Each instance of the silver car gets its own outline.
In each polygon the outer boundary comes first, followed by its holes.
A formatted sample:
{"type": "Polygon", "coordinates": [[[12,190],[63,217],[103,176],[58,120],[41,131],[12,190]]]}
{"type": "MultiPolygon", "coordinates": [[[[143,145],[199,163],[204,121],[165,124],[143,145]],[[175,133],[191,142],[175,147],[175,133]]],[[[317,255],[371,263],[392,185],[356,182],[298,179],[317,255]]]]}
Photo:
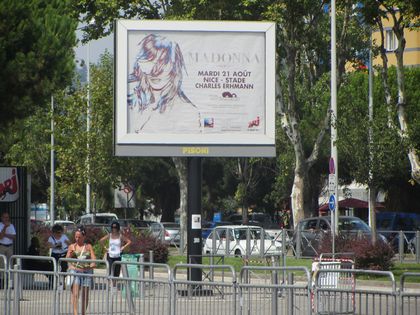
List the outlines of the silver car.
{"type": "Polygon", "coordinates": [[[164,242],[170,245],[174,245],[179,246],[180,242],[180,224],[173,222],[161,222],[164,228],[164,242]]]}

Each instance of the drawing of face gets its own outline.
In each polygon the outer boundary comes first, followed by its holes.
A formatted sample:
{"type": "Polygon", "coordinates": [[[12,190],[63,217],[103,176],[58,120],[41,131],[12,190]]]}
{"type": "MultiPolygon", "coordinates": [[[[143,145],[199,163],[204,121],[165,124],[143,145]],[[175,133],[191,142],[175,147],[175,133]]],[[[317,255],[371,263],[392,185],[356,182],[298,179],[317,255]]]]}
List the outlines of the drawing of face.
{"type": "Polygon", "coordinates": [[[178,44],[158,35],[152,34],[145,37],[139,44],[139,49],[134,63],[133,70],[128,76],[129,87],[128,104],[130,108],[137,108],[142,111],[152,105],[153,109],[157,109],[162,113],[166,110],[167,106],[172,103],[174,98],[178,95],[185,99],[185,97],[181,89],[182,77],[182,72],[185,67],[181,51],[178,44]]]}

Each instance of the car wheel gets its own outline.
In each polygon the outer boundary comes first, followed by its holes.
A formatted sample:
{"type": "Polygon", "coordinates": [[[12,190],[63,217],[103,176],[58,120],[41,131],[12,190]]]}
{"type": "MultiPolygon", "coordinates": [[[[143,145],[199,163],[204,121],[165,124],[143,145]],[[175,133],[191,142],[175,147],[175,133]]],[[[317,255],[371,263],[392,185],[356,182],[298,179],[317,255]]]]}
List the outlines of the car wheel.
{"type": "Polygon", "coordinates": [[[234,254],[236,258],[237,257],[241,257],[242,255],[241,251],[238,249],[236,249],[234,254]]]}

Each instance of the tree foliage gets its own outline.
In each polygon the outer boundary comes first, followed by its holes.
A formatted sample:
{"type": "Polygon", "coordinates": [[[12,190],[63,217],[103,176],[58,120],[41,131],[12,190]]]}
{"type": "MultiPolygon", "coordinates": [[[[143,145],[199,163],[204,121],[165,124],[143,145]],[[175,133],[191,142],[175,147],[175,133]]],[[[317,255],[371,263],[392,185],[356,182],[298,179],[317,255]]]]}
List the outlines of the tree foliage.
{"type": "Polygon", "coordinates": [[[68,85],[71,79],[74,66],[73,57],[74,57],[73,48],[76,43],[75,30],[78,22],[70,17],[69,1],[59,0],[5,0],[0,2],[0,65],[2,70],[0,74],[0,106],[1,116],[0,120],[2,127],[14,119],[27,116],[35,112],[37,107],[43,106],[48,101],[53,92],[68,85]]]}

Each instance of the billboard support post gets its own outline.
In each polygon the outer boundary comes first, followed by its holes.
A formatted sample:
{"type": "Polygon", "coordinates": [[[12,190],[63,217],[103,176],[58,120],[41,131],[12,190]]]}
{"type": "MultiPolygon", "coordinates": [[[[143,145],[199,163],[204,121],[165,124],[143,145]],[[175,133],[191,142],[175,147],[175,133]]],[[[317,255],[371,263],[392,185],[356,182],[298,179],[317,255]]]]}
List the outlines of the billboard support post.
{"type": "MultiPolygon", "coordinates": [[[[196,264],[202,264],[202,259],[201,255],[202,249],[201,222],[201,201],[202,179],[202,161],[200,157],[189,157],[188,160],[188,213],[187,242],[187,256],[189,260],[189,263],[196,264]]],[[[201,281],[201,270],[193,267],[188,274],[188,280],[197,281],[201,281]]]]}

